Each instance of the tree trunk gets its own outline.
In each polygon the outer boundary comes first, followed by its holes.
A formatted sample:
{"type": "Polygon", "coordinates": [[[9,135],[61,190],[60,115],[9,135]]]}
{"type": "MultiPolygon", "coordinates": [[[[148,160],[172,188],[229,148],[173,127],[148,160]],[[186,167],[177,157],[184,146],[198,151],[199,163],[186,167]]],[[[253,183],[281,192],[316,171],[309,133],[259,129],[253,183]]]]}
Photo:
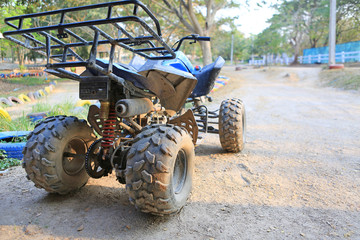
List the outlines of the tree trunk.
{"type": "Polygon", "coordinates": [[[13,46],[12,48],[11,46],[11,55],[12,63],[16,62],[15,61],[15,57],[14,54],[15,56],[14,50],[13,46]]]}
{"type": "Polygon", "coordinates": [[[24,55],[24,51],[21,47],[17,47],[18,59],[19,63],[19,67],[22,66],[24,66],[24,61],[25,59],[24,55]]]}
{"type": "Polygon", "coordinates": [[[296,40],[293,46],[294,46],[294,61],[290,64],[293,65],[299,64],[298,59],[298,57],[300,53],[300,42],[301,42],[300,40],[296,40]]]}
{"type": "Polygon", "coordinates": [[[210,42],[206,41],[199,41],[199,42],[201,46],[203,57],[203,65],[205,66],[212,63],[212,55],[210,42]]]}
{"type": "Polygon", "coordinates": [[[294,61],[290,64],[293,65],[299,64],[298,58],[299,56],[299,51],[296,52],[295,50],[294,57],[294,61]]]}

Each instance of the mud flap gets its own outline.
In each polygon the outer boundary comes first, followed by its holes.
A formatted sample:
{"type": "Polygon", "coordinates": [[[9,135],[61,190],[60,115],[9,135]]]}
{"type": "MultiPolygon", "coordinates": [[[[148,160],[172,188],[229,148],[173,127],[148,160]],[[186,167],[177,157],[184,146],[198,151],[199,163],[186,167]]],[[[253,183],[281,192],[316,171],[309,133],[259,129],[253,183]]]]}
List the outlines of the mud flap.
{"type": "Polygon", "coordinates": [[[194,145],[195,144],[196,144],[198,136],[198,127],[193,113],[190,109],[182,115],[179,116],[170,120],[169,123],[177,126],[184,127],[189,133],[192,137],[194,145]]]}
{"type": "Polygon", "coordinates": [[[162,106],[166,109],[174,110],[175,111],[179,111],[184,104],[187,98],[195,87],[197,83],[197,79],[190,73],[178,70],[172,67],[167,67],[160,65],[159,61],[148,60],[146,64],[142,66],[138,73],[147,78],[146,84],[146,88],[153,92],[160,100],[162,106]]]}

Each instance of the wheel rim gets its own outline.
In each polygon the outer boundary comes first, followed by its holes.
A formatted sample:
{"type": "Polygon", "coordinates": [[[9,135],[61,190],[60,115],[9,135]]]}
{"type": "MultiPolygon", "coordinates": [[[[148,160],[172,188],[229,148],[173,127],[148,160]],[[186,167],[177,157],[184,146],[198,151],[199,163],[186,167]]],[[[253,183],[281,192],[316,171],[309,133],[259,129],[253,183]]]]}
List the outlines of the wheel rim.
{"type": "Polygon", "coordinates": [[[73,138],[75,139],[70,140],[65,147],[63,154],[63,159],[62,163],[64,171],[69,175],[75,175],[81,171],[84,167],[85,161],[84,159],[87,147],[87,146],[83,140],[78,138],[73,138]]]}
{"type": "Polygon", "coordinates": [[[185,152],[182,148],[178,153],[176,159],[173,174],[172,181],[173,179],[173,189],[175,194],[179,194],[182,190],[183,189],[186,178],[187,172],[187,157],[185,152]]]}

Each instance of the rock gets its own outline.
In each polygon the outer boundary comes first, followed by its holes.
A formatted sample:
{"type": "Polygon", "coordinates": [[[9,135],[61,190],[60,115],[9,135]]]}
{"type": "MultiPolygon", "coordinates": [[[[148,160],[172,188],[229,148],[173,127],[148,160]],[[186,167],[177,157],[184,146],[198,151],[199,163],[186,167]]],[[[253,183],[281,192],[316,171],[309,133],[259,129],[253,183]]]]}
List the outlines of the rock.
{"type": "Polygon", "coordinates": [[[77,231],[82,231],[84,229],[84,225],[83,224],[81,225],[77,228],[77,231]]]}
{"type": "Polygon", "coordinates": [[[354,232],[352,231],[350,231],[344,234],[345,239],[346,238],[348,238],[352,236],[354,232]]]}
{"type": "Polygon", "coordinates": [[[286,73],[284,76],[284,78],[287,78],[291,81],[299,81],[299,78],[297,74],[295,73],[286,73]]]}
{"type": "Polygon", "coordinates": [[[40,227],[39,227],[35,225],[30,224],[24,228],[24,233],[27,235],[34,235],[40,232],[41,232],[41,231],[40,227]]]}

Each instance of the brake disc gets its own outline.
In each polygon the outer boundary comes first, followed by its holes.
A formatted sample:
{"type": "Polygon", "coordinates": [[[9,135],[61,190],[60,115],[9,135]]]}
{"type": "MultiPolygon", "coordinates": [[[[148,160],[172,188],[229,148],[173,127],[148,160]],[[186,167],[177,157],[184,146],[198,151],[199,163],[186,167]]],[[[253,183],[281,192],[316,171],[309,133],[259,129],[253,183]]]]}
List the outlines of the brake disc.
{"type": "Polygon", "coordinates": [[[101,139],[99,139],[94,142],[91,145],[88,150],[86,154],[85,161],[85,168],[89,176],[93,178],[101,178],[107,172],[106,169],[102,168],[101,166],[102,156],[101,139]]]}

